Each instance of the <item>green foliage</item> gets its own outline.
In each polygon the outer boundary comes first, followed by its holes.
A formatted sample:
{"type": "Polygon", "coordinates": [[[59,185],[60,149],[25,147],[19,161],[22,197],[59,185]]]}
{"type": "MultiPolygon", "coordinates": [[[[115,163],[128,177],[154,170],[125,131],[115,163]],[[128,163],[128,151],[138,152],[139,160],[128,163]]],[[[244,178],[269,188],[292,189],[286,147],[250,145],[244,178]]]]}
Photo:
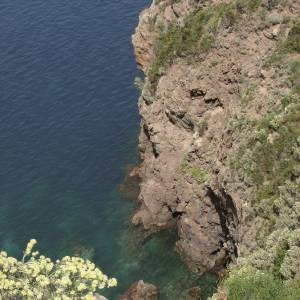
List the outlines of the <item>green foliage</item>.
{"type": "Polygon", "coordinates": [[[300,281],[298,280],[294,280],[289,284],[288,289],[285,296],[286,298],[284,299],[289,300],[296,300],[300,299],[300,281]]]}
{"type": "Polygon", "coordinates": [[[298,159],[300,128],[300,96],[294,95],[284,97],[282,106],[276,111],[265,118],[258,124],[255,137],[248,144],[241,147],[237,167],[257,188],[257,193],[253,200],[255,205],[265,202],[262,209],[266,208],[265,212],[267,217],[273,209],[272,203],[277,199],[280,193],[280,188],[288,180],[292,180],[295,176],[295,169],[298,159]]]}
{"type": "Polygon", "coordinates": [[[148,74],[149,78],[153,81],[157,80],[161,74],[162,70],[162,68],[166,66],[170,62],[175,50],[180,47],[181,41],[181,35],[180,28],[174,25],[169,28],[167,32],[161,36],[156,47],[156,61],[151,67],[148,74]]]}
{"type": "Polygon", "coordinates": [[[250,274],[244,274],[241,276],[237,275],[230,278],[225,282],[225,287],[228,288],[229,294],[228,300],[239,300],[243,299],[256,300],[265,300],[269,299],[272,300],[279,299],[283,299],[284,289],[282,284],[279,280],[274,278],[271,274],[264,273],[250,274]]]}
{"type": "MultiPolygon", "coordinates": [[[[299,94],[300,96],[300,61],[298,60],[294,60],[296,61],[291,61],[289,64],[290,69],[289,72],[289,79],[291,82],[293,90],[293,92],[299,94]]],[[[299,39],[300,41],[300,36],[299,39]]]]}
{"type": "Polygon", "coordinates": [[[295,281],[291,284],[287,284],[272,275],[271,273],[258,271],[254,269],[250,268],[244,268],[237,272],[233,272],[227,280],[222,284],[227,288],[229,293],[228,300],[279,300],[286,299],[293,300],[300,299],[300,286],[299,282],[295,281]]]}
{"type": "Polygon", "coordinates": [[[186,158],[185,157],[182,161],[180,166],[182,171],[187,175],[194,179],[200,183],[203,183],[209,180],[210,180],[210,178],[209,174],[198,166],[192,165],[188,162],[186,158]]]}
{"type": "Polygon", "coordinates": [[[261,4],[261,0],[237,0],[236,3],[237,8],[243,12],[250,11],[255,11],[261,4]]]}
{"type": "Polygon", "coordinates": [[[251,86],[247,88],[247,90],[243,93],[242,94],[240,98],[241,103],[242,107],[246,107],[254,98],[254,94],[256,86],[252,85],[251,86]]]}
{"type": "Polygon", "coordinates": [[[205,132],[208,128],[208,125],[207,118],[203,118],[199,123],[197,127],[198,127],[198,132],[200,136],[203,136],[205,132]]]}
{"type": "MultiPolygon", "coordinates": [[[[252,253],[244,257],[239,257],[223,284],[229,291],[229,300],[246,299],[286,299],[293,300],[300,299],[300,282],[295,280],[300,276],[299,262],[300,258],[300,131],[300,61],[296,58],[299,52],[300,32],[299,22],[295,22],[286,39],[280,43],[278,48],[268,61],[266,65],[277,69],[283,77],[291,92],[282,98],[281,105],[272,108],[266,116],[259,121],[249,123],[244,120],[232,120],[226,127],[236,139],[246,132],[250,134],[247,142],[241,145],[236,158],[232,162],[231,167],[236,170],[246,183],[254,188],[250,198],[254,211],[250,218],[255,217],[257,234],[256,235],[258,246],[252,253]]],[[[252,95],[247,92],[241,97],[242,105],[247,105],[252,95]]]]}
{"type": "Polygon", "coordinates": [[[230,132],[237,137],[238,137],[238,135],[241,131],[246,129],[250,127],[253,128],[255,125],[256,124],[254,120],[250,120],[250,119],[244,116],[243,116],[239,118],[236,117],[232,118],[227,122],[226,129],[229,133],[230,132]]]}
{"type": "MultiPolygon", "coordinates": [[[[236,264],[231,271],[234,274],[243,270],[244,268],[263,271],[271,274],[278,279],[291,280],[299,277],[300,273],[299,265],[298,264],[300,260],[300,233],[299,229],[293,229],[293,226],[289,226],[280,224],[280,227],[271,233],[265,234],[260,247],[257,247],[255,251],[244,257],[239,257],[236,264]]],[[[290,212],[291,218],[294,218],[290,212]]]]}
{"type": "Polygon", "coordinates": [[[91,262],[78,257],[71,257],[67,256],[53,263],[50,258],[40,255],[38,251],[32,252],[33,248],[37,242],[33,238],[28,244],[24,253],[22,260],[18,260],[12,257],[7,256],[7,253],[3,252],[0,253],[0,299],[4,300],[21,299],[26,299],[31,300],[35,299],[48,300],[94,300],[94,292],[100,289],[117,285],[116,279],[110,279],[105,275],[91,262]]]}
{"type": "Polygon", "coordinates": [[[299,68],[299,61],[289,61],[289,54],[300,53],[300,22],[296,22],[293,26],[288,35],[286,39],[282,41],[278,48],[265,63],[265,67],[275,66],[279,68],[284,68],[289,67],[290,76],[293,84],[295,80],[297,85],[296,90],[300,91],[299,74],[300,73],[299,68]]]}
{"type": "Polygon", "coordinates": [[[208,52],[212,47],[214,43],[217,30],[221,20],[227,13],[227,16],[232,9],[231,5],[221,4],[215,6],[211,6],[203,10],[193,13],[186,18],[184,27],[176,25],[171,25],[167,31],[159,37],[156,47],[156,59],[150,68],[148,76],[152,82],[157,81],[164,71],[165,68],[177,57],[192,55],[195,55],[208,52]]]}
{"type": "MultiPolygon", "coordinates": [[[[278,279],[292,279],[300,275],[297,263],[300,259],[300,167],[299,163],[300,159],[300,94],[290,94],[283,97],[281,105],[276,108],[253,127],[254,134],[247,143],[241,146],[237,160],[233,165],[243,177],[246,182],[254,186],[251,202],[257,216],[261,216],[263,221],[257,229],[257,240],[260,247],[247,257],[239,258],[236,267],[238,269],[245,266],[268,272],[278,279]]],[[[287,294],[284,299],[298,299],[291,294],[287,294]]]]}
{"type": "Polygon", "coordinates": [[[296,22],[290,31],[288,35],[287,42],[286,40],[285,46],[289,51],[290,52],[295,52],[300,53],[300,21],[296,22]]]}
{"type": "Polygon", "coordinates": [[[277,247],[276,252],[276,254],[274,262],[273,274],[277,277],[279,277],[281,276],[280,271],[280,269],[286,255],[288,249],[288,245],[284,246],[286,247],[277,247]]]}

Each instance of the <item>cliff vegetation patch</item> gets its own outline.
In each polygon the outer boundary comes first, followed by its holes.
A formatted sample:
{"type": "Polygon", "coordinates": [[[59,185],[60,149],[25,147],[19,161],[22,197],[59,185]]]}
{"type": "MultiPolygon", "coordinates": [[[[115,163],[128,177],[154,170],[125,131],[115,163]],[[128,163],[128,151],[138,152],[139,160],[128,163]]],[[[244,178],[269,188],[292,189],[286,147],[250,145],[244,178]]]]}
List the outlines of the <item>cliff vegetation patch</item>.
{"type": "Polygon", "coordinates": [[[287,38],[282,41],[278,48],[271,56],[266,62],[265,66],[271,68],[269,67],[274,67],[279,71],[288,73],[288,77],[284,84],[288,86],[291,86],[294,93],[300,94],[300,61],[297,57],[300,53],[300,21],[295,22],[288,35],[287,38]]]}
{"type": "Polygon", "coordinates": [[[209,174],[199,166],[193,165],[186,159],[188,158],[184,158],[182,161],[180,166],[182,171],[187,175],[195,180],[200,183],[204,183],[210,180],[211,178],[209,174]]]}
{"type": "Polygon", "coordinates": [[[207,52],[212,46],[215,39],[215,35],[220,21],[227,10],[229,6],[224,4],[221,4],[215,7],[210,7],[204,10],[201,10],[188,16],[185,21],[185,25],[181,27],[178,25],[171,25],[169,29],[164,33],[161,34],[156,46],[156,59],[149,71],[149,77],[151,81],[155,82],[162,74],[165,68],[170,64],[171,64],[175,57],[185,56],[202,52],[207,52]]]}
{"type": "Polygon", "coordinates": [[[226,281],[224,285],[227,290],[229,295],[228,300],[239,300],[243,299],[260,300],[280,300],[284,299],[289,300],[294,300],[299,299],[300,295],[300,286],[299,282],[288,283],[286,284],[279,279],[275,277],[272,273],[258,271],[252,268],[245,268],[235,273],[226,281]]]}
{"type": "MultiPolygon", "coordinates": [[[[274,70],[277,75],[274,79],[278,80],[285,89],[290,91],[283,95],[279,92],[275,93],[274,97],[281,99],[280,104],[269,108],[266,113],[260,120],[252,121],[242,118],[229,122],[227,128],[237,140],[245,132],[252,132],[240,146],[232,167],[240,175],[242,180],[253,190],[249,200],[253,209],[250,222],[261,221],[256,227],[257,248],[247,255],[239,257],[235,265],[231,266],[229,276],[220,284],[220,290],[225,289],[229,299],[300,299],[300,192],[300,70],[299,51],[300,33],[299,21],[292,23],[291,29],[287,35],[279,44],[278,48],[268,60],[265,66],[274,70]]],[[[256,102],[255,93],[250,95],[256,102]]]]}
{"type": "Polygon", "coordinates": [[[272,222],[276,221],[279,208],[275,206],[280,205],[280,198],[287,198],[289,192],[284,190],[284,186],[288,184],[295,193],[300,191],[300,187],[297,182],[299,177],[300,147],[300,99],[299,95],[290,95],[283,98],[280,108],[260,121],[256,128],[256,134],[247,145],[241,147],[238,160],[236,167],[240,170],[246,181],[255,186],[257,192],[252,201],[254,206],[259,214],[271,220],[273,218],[272,222]]]}
{"type": "Polygon", "coordinates": [[[222,3],[217,5],[213,5],[201,10],[194,12],[187,16],[183,27],[176,24],[171,25],[165,32],[162,32],[157,42],[155,49],[155,60],[148,72],[148,76],[152,83],[156,83],[159,78],[164,72],[167,67],[173,62],[176,57],[182,57],[191,56],[196,57],[199,55],[207,53],[214,45],[218,29],[222,23],[223,20],[226,26],[233,26],[243,13],[256,10],[260,6],[261,0],[256,0],[252,1],[248,0],[238,0],[228,4],[222,3]]]}

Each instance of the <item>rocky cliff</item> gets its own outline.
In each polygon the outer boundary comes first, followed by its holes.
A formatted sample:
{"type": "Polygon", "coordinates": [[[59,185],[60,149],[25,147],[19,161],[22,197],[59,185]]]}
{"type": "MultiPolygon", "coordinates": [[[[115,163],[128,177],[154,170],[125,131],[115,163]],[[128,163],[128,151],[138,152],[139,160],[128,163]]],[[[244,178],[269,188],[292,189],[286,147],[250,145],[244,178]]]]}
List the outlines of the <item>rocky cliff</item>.
{"type": "Polygon", "coordinates": [[[300,254],[300,178],[300,139],[299,135],[300,121],[299,99],[300,85],[300,48],[299,1],[261,0],[223,0],[155,0],[150,7],[141,13],[139,23],[133,38],[136,60],[145,75],[139,103],[141,122],[139,145],[141,160],[139,175],[141,179],[138,207],[133,216],[132,222],[150,234],[170,226],[177,226],[179,238],[175,246],[193,270],[201,274],[207,271],[219,272],[230,263],[270,269],[274,268],[278,248],[285,250],[278,272],[288,278],[299,276],[300,254]],[[291,260],[296,261],[292,268],[287,267],[291,260]],[[262,261],[266,255],[270,258],[267,263],[262,261]]]}

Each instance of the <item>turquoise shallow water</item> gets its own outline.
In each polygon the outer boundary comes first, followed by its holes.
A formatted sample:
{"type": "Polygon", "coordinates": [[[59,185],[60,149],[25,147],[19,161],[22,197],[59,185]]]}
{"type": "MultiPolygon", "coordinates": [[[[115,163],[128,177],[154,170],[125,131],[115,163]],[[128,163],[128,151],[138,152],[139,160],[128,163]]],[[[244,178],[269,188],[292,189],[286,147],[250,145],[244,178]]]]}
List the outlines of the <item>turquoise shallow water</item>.
{"type": "Polygon", "coordinates": [[[174,234],[161,234],[141,244],[129,226],[128,219],[134,204],[122,198],[117,189],[125,174],[126,166],[137,163],[137,139],[139,119],[137,108],[138,94],[132,83],[137,72],[130,37],[137,23],[139,13],[151,1],[77,0],[50,0],[46,1],[30,0],[3,0],[0,4],[0,81],[1,85],[0,128],[0,248],[7,250],[9,254],[18,256],[29,239],[35,237],[39,242],[39,249],[55,259],[63,255],[81,255],[95,261],[108,275],[118,277],[120,285],[107,293],[110,299],[115,299],[134,281],[141,278],[159,285],[162,292],[162,299],[180,299],[180,292],[197,283],[205,286],[204,291],[212,287],[213,278],[207,277],[200,279],[190,274],[173,249],[174,234]]]}

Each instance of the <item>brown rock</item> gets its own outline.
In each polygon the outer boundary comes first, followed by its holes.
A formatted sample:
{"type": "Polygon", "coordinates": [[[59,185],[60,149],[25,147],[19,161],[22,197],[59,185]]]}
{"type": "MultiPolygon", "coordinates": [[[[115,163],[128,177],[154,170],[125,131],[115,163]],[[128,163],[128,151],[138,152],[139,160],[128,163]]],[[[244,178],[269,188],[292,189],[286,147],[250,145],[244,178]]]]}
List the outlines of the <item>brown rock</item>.
{"type": "Polygon", "coordinates": [[[186,295],[186,300],[201,300],[201,289],[198,287],[194,287],[192,288],[188,291],[187,297],[186,295]]]}
{"type": "Polygon", "coordinates": [[[137,167],[128,167],[125,178],[119,187],[119,190],[123,197],[124,197],[130,200],[136,200],[138,197],[140,191],[139,186],[140,179],[139,172],[139,168],[137,167]]]}
{"type": "Polygon", "coordinates": [[[119,300],[158,300],[159,296],[159,292],[157,287],[151,284],[145,283],[141,280],[139,281],[134,283],[119,300]]]}
{"type": "Polygon", "coordinates": [[[226,288],[222,288],[224,289],[219,290],[217,294],[216,295],[216,299],[219,300],[227,300],[228,298],[228,290],[226,288]]]}

